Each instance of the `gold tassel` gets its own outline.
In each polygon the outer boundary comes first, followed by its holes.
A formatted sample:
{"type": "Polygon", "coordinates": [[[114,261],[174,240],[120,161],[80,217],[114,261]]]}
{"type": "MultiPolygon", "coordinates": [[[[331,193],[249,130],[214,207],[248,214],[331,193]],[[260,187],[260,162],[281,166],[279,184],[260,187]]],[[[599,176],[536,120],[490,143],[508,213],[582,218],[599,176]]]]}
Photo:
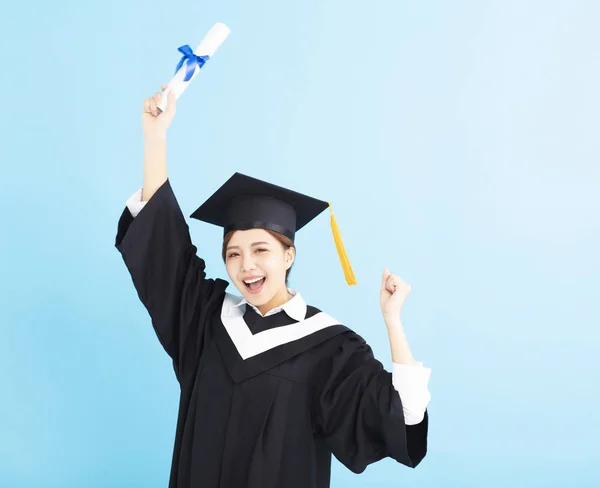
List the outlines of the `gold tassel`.
{"type": "Polygon", "coordinates": [[[329,206],[331,214],[331,226],[337,250],[341,263],[344,273],[346,281],[349,286],[357,285],[357,282],[346,252],[343,243],[338,225],[330,203],[327,202],[329,206]]]}

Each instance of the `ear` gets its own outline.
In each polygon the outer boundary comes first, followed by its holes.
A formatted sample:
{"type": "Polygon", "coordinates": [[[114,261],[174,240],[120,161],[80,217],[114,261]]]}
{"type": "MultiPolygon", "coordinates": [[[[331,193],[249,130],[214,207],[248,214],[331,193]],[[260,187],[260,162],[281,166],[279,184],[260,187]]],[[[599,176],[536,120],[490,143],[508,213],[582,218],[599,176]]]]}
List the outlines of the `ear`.
{"type": "Polygon", "coordinates": [[[286,270],[290,268],[292,265],[295,259],[295,248],[291,247],[285,251],[285,254],[286,270]]]}

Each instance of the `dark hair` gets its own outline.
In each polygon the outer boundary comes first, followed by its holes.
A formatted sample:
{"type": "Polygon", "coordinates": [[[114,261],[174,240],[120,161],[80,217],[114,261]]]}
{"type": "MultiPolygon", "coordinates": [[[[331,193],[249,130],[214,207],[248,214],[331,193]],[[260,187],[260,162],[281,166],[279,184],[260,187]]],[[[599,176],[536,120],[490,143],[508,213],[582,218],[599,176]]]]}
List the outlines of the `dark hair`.
{"type": "MultiPolygon", "coordinates": [[[[295,248],[294,243],[286,236],[280,233],[266,229],[263,229],[267,232],[279,242],[282,246],[285,251],[291,248],[295,248]]],[[[235,230],[227,233],[223,239],[222,254],[222,258],[225,263],[226,261],[226,253],[227,247],[235,231],[235,230]]],[[[287,287],[289,286],[288,279],[290,273],[293,266],[293,263],[286,272],[286,278],[285,282],[287,287]]]]}

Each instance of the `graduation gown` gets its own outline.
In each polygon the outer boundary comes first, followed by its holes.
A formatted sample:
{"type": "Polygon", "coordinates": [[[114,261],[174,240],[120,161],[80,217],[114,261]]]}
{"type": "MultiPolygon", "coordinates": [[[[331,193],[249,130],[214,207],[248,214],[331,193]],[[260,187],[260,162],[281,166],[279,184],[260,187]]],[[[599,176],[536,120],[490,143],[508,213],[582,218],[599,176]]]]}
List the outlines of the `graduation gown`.
{"type": "Polygon", "coordinates": [[[205,261],[197,256],[186,222],[167,179],[134,219],[127,207],[120,217],[115,244],[129,272],[139,298],[148,311],[157,337],[171,359],[181,390],[169,488],[325,488],[330,486],[331,454],[352,471],[360,474],[370,464],[389,456],[408,467],[416,467],[425,456],[427,447],[428,412],[420,424],[405,426],[400,396],[392,385],[391,373],[385,370],[363,338],[319,309],[307,305],[305,320],[293,320],[284,311],[263,318],[249,306],[236,306],[241,300],[225,291],[229,284],[226,280],[208,278],[205,272],[205,261]]]}

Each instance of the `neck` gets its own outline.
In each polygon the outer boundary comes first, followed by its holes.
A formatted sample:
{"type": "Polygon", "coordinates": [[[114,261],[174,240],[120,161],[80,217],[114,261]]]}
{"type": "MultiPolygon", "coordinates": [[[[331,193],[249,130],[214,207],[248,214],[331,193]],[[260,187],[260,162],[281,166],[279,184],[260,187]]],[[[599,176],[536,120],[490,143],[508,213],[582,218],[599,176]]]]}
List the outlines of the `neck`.
{"type": "Polygon", "coordinates": [[[288,291],[287,287],[283,286],[281,290],[279,290],[271,300],[267,303],[256,308],[260,311],[264,317],[270,310],[281,306],[285,303],[290,300],[291,296],[288,291]]]}

